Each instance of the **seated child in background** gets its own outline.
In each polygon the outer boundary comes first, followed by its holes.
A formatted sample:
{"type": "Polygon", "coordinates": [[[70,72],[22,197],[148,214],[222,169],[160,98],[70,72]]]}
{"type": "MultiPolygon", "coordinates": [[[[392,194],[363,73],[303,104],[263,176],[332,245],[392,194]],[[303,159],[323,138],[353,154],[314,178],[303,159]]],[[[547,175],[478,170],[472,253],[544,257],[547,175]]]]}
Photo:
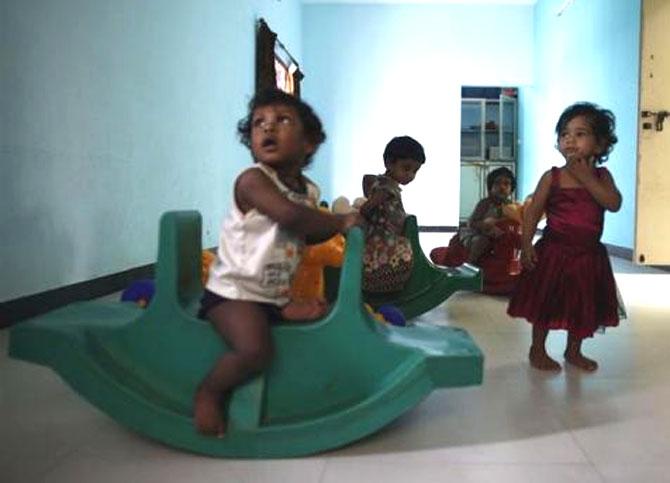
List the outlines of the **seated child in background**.
{"type": "Polygon", "coordinates": [[[367,221],[365,230],[366,244],[363,256],[363,291],[376,293],[400,291],[411,275],[413,263],[412,247],[409,240],[402,235],[406,216],[401,199],[401,186],[411,182],[425,160],[425,153],[420,143],[408,136],[394,137],[387,145],[383,154],[385,173],[380,175],[365,175],[363,179],[363,191],[367,200],[360,208],[360,212],[367,221]]]}
{"type": "Polygon", "coordinates": [[[437,265],[455,267],[467,262],[478,266],[482,271],[482,293],[494,295],[508,295],[512,293],[518,280],[521,269],[519,258],[519,250],[521,246],[521,228],[525,210],[530,202],[531,197],[522,204],[513,202],[509,199],[515,185],[514,176],[508,168],[500,168],[491,172],[487,178],[487,186],[489,190],[489,196],[479,202],[472,215],[467,226],[454,235],[446,247],[437,247],[430,251],[430,259],[437,265]]]}
{"type": "Polygon", "coordinates": [[[325,138],[320,120],[309,106],[297,98],[278,90],[270,90],[256,95],[250,102],[248,115],[238,124],[238,133],[243,144],[250,148],[255,165],[240,173],[234,184],[232,208],[224,220],[220,234],[217,255],[211,267],[201,303],[199,317],[209,320],[231,349],[221,356],[198,387],[194,400],[194,417],[197,430],[205,434],[221,436],[226,432],[225,404],[232,390],[269,365],[273,352],[272,336],[270,325],[280,319],[312,319],[320,317],[327,308],[316,301],[306,304],[289,302],[290,283],[305,243],[322,241],[363,222],[358,214],[336,215],[316,209],[319,196],[318,187],[301,173],[325,138]]]}
{"type": "Polygon", "coordinates": [[[511,196],[516,186],[516,181],[512,171],[505,167],[500,167],[490,172],[487,177],[488,196],[478,202],[469,219],[466,227],[459,231],[459,239],[468,252],[467,262],[476,265],[482,256],[490,252],[493,245],[493,240],[499,238],[506,232],[497,224],[504,217],[503,206],[512,203],[511,196]]]}

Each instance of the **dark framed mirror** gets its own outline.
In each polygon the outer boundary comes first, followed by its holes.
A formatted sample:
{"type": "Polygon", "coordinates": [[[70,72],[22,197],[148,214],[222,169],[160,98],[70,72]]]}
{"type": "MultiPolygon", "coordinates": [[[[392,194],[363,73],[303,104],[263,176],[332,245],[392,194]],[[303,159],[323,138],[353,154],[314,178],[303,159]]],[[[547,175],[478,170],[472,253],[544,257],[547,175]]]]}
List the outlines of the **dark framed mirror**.
{"type": "Polygon", "coordinates": [[[300,98],[300,83],[304,76],[297,62],[279,40],[276,33],[270,29],[263,18],[258,20],[256,31],[256,92],[266,89],[275,87],[300,98]]]}

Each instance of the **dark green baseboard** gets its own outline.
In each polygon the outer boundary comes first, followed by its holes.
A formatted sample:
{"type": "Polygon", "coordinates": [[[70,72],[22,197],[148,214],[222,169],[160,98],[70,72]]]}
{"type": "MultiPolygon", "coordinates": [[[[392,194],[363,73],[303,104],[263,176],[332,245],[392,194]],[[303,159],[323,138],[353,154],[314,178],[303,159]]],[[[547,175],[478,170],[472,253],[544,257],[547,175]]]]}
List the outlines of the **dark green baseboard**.
{"type": "Polygon", "coordinates": [[[604,243],[605,246],[609,255],[615,257],[631,261],[633,261],[633,251],[632,249],[604,243]]]}
{"type": "Polygon", "coordinates": [[[33,317],[74,302],[98,298],[115,292],[122,291],[134,281],[147,278],[154,278],[154,264],[149,264],[121,272],[69,285],[8,301],[0,304],[0,328],[10,327],[13,323],[33,317]]]}
{"type": "Polygon", "coordinates": [[[418,229],[419,232],[424,232],[453,233],[458,230],[458,226],[419,226],[418,229]]]}
{"type": "MultiPolygon", "coordinates": [[[[155,263],[152,263],[117,273],[62,287],[0,303],[0,329],[10,326],[16,322],[37,316],[68,304],[80,301],[90,300],[121,291],[128,287],[132,282],[143,279],[154,278],[155,263]]],[[[211,247],[206,249],[215,252],[216,247],[211,247]]]]}

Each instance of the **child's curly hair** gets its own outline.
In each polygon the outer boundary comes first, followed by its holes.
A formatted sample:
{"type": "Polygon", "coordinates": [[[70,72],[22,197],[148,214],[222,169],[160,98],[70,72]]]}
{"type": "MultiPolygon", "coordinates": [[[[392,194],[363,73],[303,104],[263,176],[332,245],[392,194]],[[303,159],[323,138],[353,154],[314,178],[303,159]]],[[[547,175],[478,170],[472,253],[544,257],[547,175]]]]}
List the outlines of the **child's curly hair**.
{"type": "Polygon", "coordinates": [[[513,172],[509,168],[502,166],[491,171],[487,176],[486,180],[488,192],[492,192],[491,191],[496,179],[500,177],[506,177],[510,180],[511,190],[513,193],[516,188],[516,179],[513,172]]]}
{"type": "Polygon", "coordinates": [[[383,159],[386,166],[394,162],[399,159],[413,159],[422,165],[426,160],[424,150],[421,144],[410,136],[399,136],[393,138],[387,144],[383,153],[383,159]]]}
{"type": "Polygon", "coordinates": [[[572,105],[565,109],[559,118],[555,129],[557,136],[557,144],[561,134],[572,119],[578,116],[583,116],[591,127],[598,142],[604,144],[604,149],[602,153],[596,157],[595,162],[598,164],[605,163],[618,140],[615,134],[615,127],[616,123],[614,114],[609,110],[601,108],[595,104],[587,102],[580,102],[572,105]]]}
{"type": "Polygon", "coordinates": [[[309,142],[313,143],[315,147],[315,151],[306,158],[303,166],[307,166],[311,163],[313,155],[321,144],[325,141],[326,135],[323,129],[322,122],[309,105],[295,96],[289,94],[278,89],[268,89],[258,93],[249,101],[248,108],[248,114],[238,122],[237,131],[241,143],[251,149],[251,130],[254,111],[258,108],[274,105],[283,105],[291,107],[295,109],[302,123],[305,135],[309,142]]]}

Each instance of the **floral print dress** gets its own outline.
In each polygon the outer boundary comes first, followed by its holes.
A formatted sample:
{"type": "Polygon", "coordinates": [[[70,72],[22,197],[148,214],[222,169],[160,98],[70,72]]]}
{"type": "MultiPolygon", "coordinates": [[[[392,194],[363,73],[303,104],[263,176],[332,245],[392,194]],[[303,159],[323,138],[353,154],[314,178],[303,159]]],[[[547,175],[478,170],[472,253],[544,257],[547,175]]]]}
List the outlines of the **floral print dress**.
{"type": "Polygon", "coordinates": [[[368,194],[369,198],[380,189],[387,193],[387,200],[367,215],[366,242],[363,258],[363,290],[376,293],[400,291],[411,275],[413,263],[413,255],[411,243],[403,234],[404,224],[406,216],[402,203],[399,185],[396,181],[386,175],[378,175],[371,186],[368,194]]]}

